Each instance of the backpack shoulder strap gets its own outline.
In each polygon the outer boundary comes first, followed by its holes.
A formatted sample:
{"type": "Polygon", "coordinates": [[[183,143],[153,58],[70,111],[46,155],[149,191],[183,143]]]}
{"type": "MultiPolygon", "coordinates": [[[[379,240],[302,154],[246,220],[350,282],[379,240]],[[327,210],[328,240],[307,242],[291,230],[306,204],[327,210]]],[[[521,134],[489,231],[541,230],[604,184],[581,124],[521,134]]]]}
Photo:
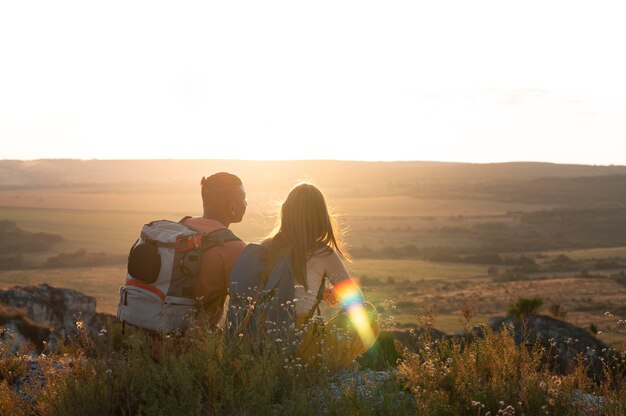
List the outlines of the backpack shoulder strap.
{"type": "Polygon", "coordinates": [[[202,251],[218,246],[222,247],[225,243],[233,241],[242,241],[239,237],[234,234],[230,229],[226,228],[223,229],[219,229],[202,236],[202,251]]]}

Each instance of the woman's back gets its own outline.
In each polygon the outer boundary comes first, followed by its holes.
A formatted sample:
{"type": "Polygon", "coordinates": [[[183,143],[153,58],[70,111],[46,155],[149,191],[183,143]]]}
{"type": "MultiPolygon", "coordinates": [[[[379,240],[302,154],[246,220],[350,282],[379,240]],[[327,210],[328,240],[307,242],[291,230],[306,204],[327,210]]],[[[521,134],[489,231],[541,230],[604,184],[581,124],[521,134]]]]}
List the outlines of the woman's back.
{"type": "Polygon", "coordinates": [[[319,250],[306,262],[306,272],[307,290],[305,290],[304,285],[296,284],[295,287],[296,311],[297,315],[309,314],[316,305],[318,292],[325,276],[333,286],[336,285],[342,281],[350,278],[349,274],[343,262],[336,251],[325,249],[327,250],[319,250]]]}

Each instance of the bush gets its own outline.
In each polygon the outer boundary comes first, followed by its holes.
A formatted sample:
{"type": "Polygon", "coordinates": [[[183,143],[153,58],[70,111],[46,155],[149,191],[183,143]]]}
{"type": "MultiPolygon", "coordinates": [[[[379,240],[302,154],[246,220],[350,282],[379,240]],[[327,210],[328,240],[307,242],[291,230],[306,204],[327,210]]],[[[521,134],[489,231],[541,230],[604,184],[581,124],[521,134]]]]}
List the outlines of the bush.
{"type": "Polygon", "coordinates": [[[26,370],[26,363],[24,357],[13,353],[15,340],[15,336],[12,332],[0,327],[0,383],[3,382],[10,385],[22,376],[26,370]]]}
{"type": "Polygon", "coordinates": [[[596,385],[586,376],[584,365],[580,364],[572,373],[565,376],[554,376],[545,364],[546,350],[537,343],[528,348],[517,346],[510,331],[495,332],[485,325],[482,329],[484,338],[471,340],[466,338],[459,341],[431,340],[427,337],[417,338],[417,351],[402,348],[402,360],[398,367],[399,378],[415,398],[418,415],[515,415],[580,415],[593,414],[620,415],[626,396],[622,386],[612,386],[610,381],[596,385]],[[589,391],[604,396],[603,401],[582,398],[582,391],[589,391]]]}
{"type": "Polygon", "coordinates": [[[518,317],[519,318],[527,316],[536,315],[539,309],[543,303],[543,301],[540,297],[526,298],[520,297],[515,304],[511,304],[508,311],[509,315],[518,317]]]}
{"type": "Polygon", "coordinates": [[[499,275],[499,270],[498,268],[494,266],[490,266],[487,270],[488,277],[489,276],[494,277],[499,275]]]}
{"type": "Polygon", "coordinates": [[[550,312],[552,316],[558,319],[564,319],[567,313],[565,309],[559,304],[552,304],[550,307],[550,312]]]}

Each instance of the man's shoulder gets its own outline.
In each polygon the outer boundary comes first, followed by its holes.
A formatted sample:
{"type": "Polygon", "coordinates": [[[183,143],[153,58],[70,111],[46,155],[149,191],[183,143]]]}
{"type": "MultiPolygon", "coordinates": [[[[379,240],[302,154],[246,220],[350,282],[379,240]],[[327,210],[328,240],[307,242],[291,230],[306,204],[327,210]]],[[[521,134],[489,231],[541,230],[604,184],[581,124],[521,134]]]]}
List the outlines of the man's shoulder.
{"type": "Polygon", "coordinates": [[[188,227],[197,232],[207,234],[219,230],[224,229],[228,229],[223,224],[216,220],[203,217],[189,217],[183,220],[183,224],[188,227]]]}

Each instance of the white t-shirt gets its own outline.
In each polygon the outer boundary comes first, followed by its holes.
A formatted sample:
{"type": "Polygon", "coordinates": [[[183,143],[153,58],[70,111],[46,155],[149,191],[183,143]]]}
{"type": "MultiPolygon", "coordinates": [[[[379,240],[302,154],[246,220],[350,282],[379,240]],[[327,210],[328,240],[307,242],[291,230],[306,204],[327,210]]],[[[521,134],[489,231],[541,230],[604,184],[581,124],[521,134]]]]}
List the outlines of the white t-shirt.
{"type": "Polygon", "coordinates": [[[298,315],[307,314],[311,311],[316,303],[318,292],[324,276],[328,279],[333,286],[346,279],[350,279],[350,276],[343,262],[340,257],[336,252],[320,251],[312,256],[307,262],[306,267],[306,275],[308,290],[305,291],[304,286],[296,284],[295,288],[296,312],[298,315]]]}

